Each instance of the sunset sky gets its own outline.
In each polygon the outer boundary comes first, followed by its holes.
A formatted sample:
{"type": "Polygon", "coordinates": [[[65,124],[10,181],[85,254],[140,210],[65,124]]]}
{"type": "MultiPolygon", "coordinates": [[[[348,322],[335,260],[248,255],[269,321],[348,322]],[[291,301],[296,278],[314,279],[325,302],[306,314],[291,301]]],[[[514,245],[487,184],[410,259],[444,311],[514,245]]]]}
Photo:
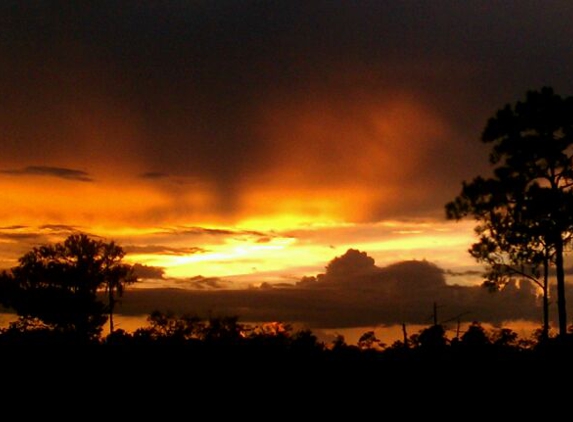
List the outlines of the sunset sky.
{"type": "Polygon", "coordinates": [[[573,95],[573,3],[569,1],[212,1],[127,2],[6,1],[0,2],[0,193],[0,268],[9,268],[32,246],[61,239],[77,230],[117,241],[126,249],[128,262],[141,264],[142,287],[247,288],[292,283],[324,271],[327,262],[353,248],[367,253],[380,268],[406,260],[427,260],[445,271],[448,284],[474,285],[481,281],[467,250],[473,239],[473,222],[446,222],[443,206],[459,193],[462,181],[489,172],[488,149],[478,141],[487,120],[498,108],[523,98],[526,91],[547,85],[563,96],[573,95]]]}

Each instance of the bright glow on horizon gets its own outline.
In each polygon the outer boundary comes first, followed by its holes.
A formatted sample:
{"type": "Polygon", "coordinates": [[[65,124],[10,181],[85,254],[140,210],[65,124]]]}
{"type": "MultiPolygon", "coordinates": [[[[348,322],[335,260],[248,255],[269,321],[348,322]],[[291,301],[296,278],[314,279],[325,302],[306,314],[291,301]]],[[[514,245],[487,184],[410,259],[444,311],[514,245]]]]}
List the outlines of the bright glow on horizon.
{"type": "Polygon", "coordinates": [[[217,229],[230,232],[221,238],[200,237],[203,243],[190,245],[186,241],[198,241],[193,237],[178,238],[179,235],[167,235],[161,240],[164,244],[194,246],[205,249],[191,254],[134,253],[127,256],[128,261],[164,268],[166,277],[189,278],[197,275],[240,279],[243,284],[257,284],[260,274],[264,274],[265,281],[283,282],[286,275],[290,280],[321,273],[330,260],[345,253],[350,248],[362,250],[374,258],[378,267],[404,260],[426,259],[448,269],[477,268],[467,252],[473,233],[469,224],[448,222],[438,223],[402,223],[403,230],[398,230],[400,222],[390,221],[376,224],[304,225],[298,229],[293,227],[283,233],[274,231],[272,238],[262,240],[252,234],[242,235],[227,228],[217,229]]]}
{"type": "MultiPolygon", "coordinates": [[[[127,262],[162,268],[166,278],[190,278],[197,275],[236,279],[242,285],[257,284],[261,278],[268,282],[283,282],[287,276],[291,281],[322,272],[328,262],[352,248],[362,250],[375,259],[379,267],[403,260],[426,259],[448,269],[461,270],[477,266],[466,252],[473,240],[473,223],[423,220],[400,221],[392,220],[373,223],[351,223],[337,218],[311,219],[308,215],[286,214],[252,216],[232,225],[189,223],[181,224],[181,217],[176,217],[170,225],[167,220],[159,227],[142,223],[135,225],[124,224],[119,214],[119,220],[91,224],[91,218],[83,219],[82,204],[78,204],[79,210],[67,209],[68,213],[76,213],[71,225],[62,224],[63,219],[49,225],[23,224],[25,218],[12,225],[7,224],[0,231],[6,236],[0,239],[0,261],[7,267],[15,265],[16,259],[35,245],[61,240],[74,229],[115,241],[127,250],[127,262]]],[[[100,207],[109,206],[109,201],[100,207]]]]}

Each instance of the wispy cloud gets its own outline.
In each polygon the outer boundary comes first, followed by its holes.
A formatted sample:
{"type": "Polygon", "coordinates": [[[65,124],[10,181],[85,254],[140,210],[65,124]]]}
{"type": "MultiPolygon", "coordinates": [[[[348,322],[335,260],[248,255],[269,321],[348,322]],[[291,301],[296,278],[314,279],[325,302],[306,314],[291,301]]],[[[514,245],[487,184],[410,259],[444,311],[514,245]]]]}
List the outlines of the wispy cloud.
{"type": "Polygon", "coordinates": [[[14,240],[37,239],[41,238],[42,236],[40,233],[30,232],[8,231],[0,230],[0,239],[14,240]]]}
{"type": "Polygon", "coordinates": [[[135,291],[151,289],[175,289],[183,291],[204,291],[227,290],[235,288],[233,281],[223,279],[219,277],[206,277],[199,275],[188,278],[176,278],[166,276],[164,267],[152,266],[136,263],[133,267],[135,274],[141,282],[135,291]]]}
{"type": "Polygon", "coordinates": [[[169,187],[173,188],[200,184],[200,180],[196,176],[182,175],[176,175],[165,172],[155,171],[147,171],[137,175],[138,178],[144,180],[148,182],[154,182],[161,183],[165,189],[169,187]]]}
{"type": "Polygon", "coordinates": [[[274,236],[259,231],[245,230],[218,229],[194,226],[177,226],[179,227],[165,229],[165,231],[158,234],[187,235],[198,235],[221,236],[252,236],[267,239],[274,236]]]}
{"type": "Polygon", "coordinates": [[[127,253],[142,254],[158,254],[165,255],[184,256],[193,254],[204,253],[208,251],[204,248],[198,247],[172,247],[160,245],[130,245],[123,248],[127,253]]]}
{"type": "Polygon", "coordinates": [[[9,226],[6,226],[0,227],[0,230],[19,230],[28,228],[28,226],[22,225],[13,225],[9,226]]]}
{"type": "Polygon", "coordinates": [[[93,180],[87,172],[80,170],[59,167],[43,166],[29,166],[22,169],[12,169],[0,170],[0,173],[9,175],[22,176],[30,175],[37,176],[55,177],[67,180],[86,182],[93,182],[93,180]]]}
{"type": "MultiPolygon", "coordinates": [[[[39,226],[16,225],[0,227],[0,239],[18,243],[18,247],[11,251],[19,254],[26,248],[31,248],[39,244],[43,244],[60,241],[71,234],[82,232],[78,226],[59,224],[46,224],[39,226]]],[[[99,236],[90,234],[91,237],[99,238],[99,236]]]]}
{"type": "Polygon", "coordinates": [[[74,233],[80,230],[79,227],[74,226],[70,225],[60,224],[48,224],[38,227],[42,230],[52,231],[55,232],[74,233]]]}
{"type": "Polygon", "coordinates": [[[150,180],[164,179],[169,177],[169,174],[160,172],[146,172],[140,174],[139,177],[143,179],[152,179],[150,180]]]}
{"type": "Polygon", "coordinates": [[[232,282],[218,277],[204,277],[199,275],[185,280],[181,280],[181,284],[190,289],[199,290],[214,290],[227,289],[232,286],[232,282]]]}
{"type": "Polygon", "coordinates": [[[455,271],[454,270],[446,269],[443,274],[453,277],[475,276],[481,276],[483,275],[483,271],[475,270],[455,271]]]}

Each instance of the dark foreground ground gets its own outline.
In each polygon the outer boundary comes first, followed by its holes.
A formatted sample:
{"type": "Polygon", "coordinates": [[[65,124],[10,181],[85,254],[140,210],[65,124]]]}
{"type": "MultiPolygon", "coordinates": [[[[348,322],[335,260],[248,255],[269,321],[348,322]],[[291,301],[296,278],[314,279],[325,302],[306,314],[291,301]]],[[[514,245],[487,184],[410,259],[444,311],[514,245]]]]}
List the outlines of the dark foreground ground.
{"type": "Polygon", "coordinates": [[[118,332],[99,341],[85,341],[48,331],[4,331],[0,336],[2,410],[5,415],[19,415],[18,419],[71,416],[74,420],[96,419],[95,414],[107,418],[176,420],[185,419],[263,419],[267,420],[346,419],[436,419],[477,420],[481,418],[517,418],[518,411],[529,418],[537,414],[547,419],[548,412],[556,409],[561,412],[571,401],[573,373],[573,337],[536,342],[518,343],[513,336],[499,337],[488,336],[479,328],[455,341],[447,340],[437,325],[423,331],[406,345],[400,343],[381,349],[376,344],[348,345],[342,341],[329,345],[321,344],[310,332],[261,334],[245,336],[241,331],[221,329],[206,331],[199,337],[155,328],[132,334],[118,332]]]}
{"type": "Polygon", "coordinates": [[[0,350],[5,363],[2,373],[4,415],[11,415],[15,407],[21,420],[34,417],[82,420],[91,420],[103,417],[169,421],[174,420],[327,420],[396,419],[417,420],[422,419],[469,420],[531,417],[536,414],[548,418],[558,402],[570,403],[573,356],[569,347],[555,345],[544,350],[526,351],[516,349],[498,350],[488,349],[454,350],[451,345],[441,350],[408,349],[380,352],[347,347],[336,350],[300,350],[230,345],[204,345],[200,346],[107,344],[86,346],[4,345],[0,350]]]}

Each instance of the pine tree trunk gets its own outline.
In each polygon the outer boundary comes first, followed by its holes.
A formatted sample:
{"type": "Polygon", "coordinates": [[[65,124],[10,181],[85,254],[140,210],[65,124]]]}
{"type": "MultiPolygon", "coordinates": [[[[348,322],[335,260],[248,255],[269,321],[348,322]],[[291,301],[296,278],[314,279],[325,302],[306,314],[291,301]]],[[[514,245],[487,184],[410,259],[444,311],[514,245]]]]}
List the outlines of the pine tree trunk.
{"type": "Polygon", "coordinates": [[[555,247],[556,257],[555,261],[556,265],[557,285],[558,316],[559,322],[559,337],[564,338],[567,333],[567,320],[566,309],[565,286],[564,261],[563,254],[563,240],[560,235],[556,240],[555,247]]]}
{"type": "Polygon", "coordinates": [[[109,292],[109,334],[112,334],[114,330],[113,314],[115,302],[115,300],[113,296],[113,291],[110,285],[109,292]]]}
{"type": "Polygon", "coordinates": [[[543,320],[542,337],[542,341],[548,340],[549,336],[549,293],[548,289],[549,283],[549,258],[545,257],[543,266],[544,266],[543,290],[542,295],[543,293],[543,320]]]}

